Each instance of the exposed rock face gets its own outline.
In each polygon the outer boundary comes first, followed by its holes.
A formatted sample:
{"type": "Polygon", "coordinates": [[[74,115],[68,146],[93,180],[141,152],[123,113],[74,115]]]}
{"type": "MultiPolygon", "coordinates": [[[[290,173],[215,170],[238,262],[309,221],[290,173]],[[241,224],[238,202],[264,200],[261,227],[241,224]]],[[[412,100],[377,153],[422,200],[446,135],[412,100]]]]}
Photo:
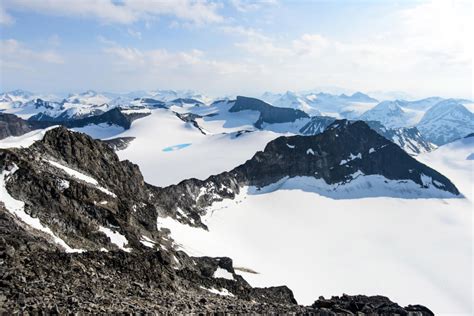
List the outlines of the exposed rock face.
{"type": "Polygon", "coordinates": [[[234,105],[230,108],[229,112],[237,112],[247,110],[251,110],[260,112],[260,116],[258,120],[255,124],[256,128],[261,128],[263,123],[270,123],[268,124],[278,123],[293,122],[300,118],[309,118],[308,114],[300,110],[293,109],[289,108],[285,108],[275,107],[260,100],[255,98],[244,97],[238,95],[234,105]]]}
{"type": "MultiPolygon", "coordinates": [[[[366,121],[367,124],[374,130],[381,135],[399,146],[408,153],[412,155],[417,155],[424,152],[428,152],[433,150],[437,147],[430,142],[420,133],[416,127],[406,128],[403,127],[399,128],[387,128],[378,121],[366,121]]],[[[321,133],[336,120],[330,117],[315,116],[305,125],[298,131],[303,135],[315,135],[321,133]]]]}
{"type": "Polygon", "coordinates": [[[378,133],[399,146],[408,153],[412,155],[416,155],[425,152],[429,152],[437,148],[437,146],[428,141],[419,131],[416,127],[406,128],[400,128],[388,129],[383,126],[380,122],[376,121],[367,121],[367,124],[378,133]]]}
{"type": "Polygon", "coordinates": [[[33,130],[32,126],[26,121],[12,114],[0,113],[0,139],[2,139],[11,136],[20,136],[24,134],[33,130]]]}
{"type": "Polygon", "coordinates": [[[137,166],[127,161],[120,162],[111,148],[104,143],[94,140],[83,134],[71,132],[62,127],[47,132],[43,140],[25,149],[0,150],[0,169],[9,171],[15,166],[19,169],[10,176],[6,184],[13,198],[25,202],[24,208],[26,213],[36,217],[72,248],[93,250],[118,248],[99,228],[104,227],[124,236],[132,248],[145,248],[140,241],[145,236],[152,240],[160,241],[161,235],[156,228],[157,213],[150,201],[150,193],[137,166]]]}
{"type": "Polygon", "coordinates": [[[370,297],[362,295],[350,296],[345,294],[340,297],[335,296],[330,299],[325,299],[321,297],[311,306],[316,309],[326,310],[340,314],[351,315],[361,313],[368,315],[374,314],[379,315],[434,315],[430,310],[423,306],[419,305],[410,305],[404,308],[391,301],[387,297],[381,296],[370,296],[370,297]]]}
{"type": "Polygon", "coordinates": [[[228,172],[212,176],[205,180],[190,179],[165,188],[158,189],[157,195],[164,210],[174,210],[179,208],[189,214],[204,214],[207,207],[214,202],[229,198],[233,200],[243,186],[254,186],[258,189],[275,183],[285,178],[308,177],[324,180],[326,184],[340,185],[350,183],[358,174],[369,175],[379,175],[389,180],[396,180],[400,183],[411,181],[419,186],[419,190],[434,188],[450,193],[454,196],[459,195],[459,191],[450,180],[436,171],[417,161],[396,145],[383,137],[370,128],[365,122],[360,121],[352,122],[341,120],[332,124],[321,134],[310,136],[282,136],[268,143],[264,150],[256,153],[250,160],[228,172]],[[181,196],[178,200],[174,199],[175,196],[181,196]]]}
{"type": "Polygon", "coordinates": [[[127,148],[131,142],[136,138],[134,137],[118,137],[113,139],[103,140],[106,144],[107,144],[115,151],[123,150],[127,148]]]}
{"type": "MultiPolygon", "coordinates": [[[[162,189],[146,184],[137,166],[128,161],[120,161],[110,146],[80,133],[71,132],[62,126],[47,132],[42,140],[27,148],[0,150],[0,171],[2,190],[11,199],[22,201],[24,205],[15,210],[0,202],[0,312],[7,314],[18,313],[50,313],[67,314],[72,312],[97,313],[205,313],[213,312],[234,313],[291,313],[323,315],[334,315],[347,306],[346,298],[329,306],[298,306],[291,290],[284,286],[265,288],[253,288],[236,272],[230,258],[192,257],[177,249],[167,229],[157,229],[157,218],[165,213],[189,225],[201,226],[199,214],[177,215],[176,206],[171,201],[191,199],[190,194],[181,196],[184,185],[162,189]],[[16,218],[15,211],[37,220],[51,231],[35,229],[16,218]],[[72,249],[87,251],[80,253],[67,253],[54,241],[59,238],[72,249]]],[[[243,181],[262,184],[274,178],[276,174],[289,171],[282,161],[276,160],[280,170],[262,179],[250,175],[261,167],[268,172],[269,162],[267,158],[281,151],[281,146],[292,140],[297,146],[302,135],[274,141],[247,163],[237,168],[232,177],[215,176],[213,180],[206,182],[231,197],[243,181]]],[[[432,315],[428,309],[420,307],[408,307],[404,309],[387,300],[386,304],[394,311],[403,315],[416,311],[416,315],[432,315]]],[[[371,297],[365,300],[364,311],[376,315],[386,310],[371,297]]],[[[343,138],[343,130],[335,127],[317,138],[323,144],[337,133],[343,138]]],[[[295,172],[307,172],[304,160],[295,172]]],[[[314,150],[320,154],[329,150],[321,144],[321,151],[314,150]]],[[[204,205],[209,199],[196,199],[204,205]]],[[[278,155],[293,155],[292,152],[282,152],[278,155]]],[[[367,127],[369,131],[388,142],[367,127]]],[[[197,180],[187,180],[195,185],[197,180]]]]}
{"type": "Polygon", "coordinates": [[[325,129],[335,121],[335,119],[331,117],[323,116],[313,116],[309,122],[302,127],[299,131],[302,135],[315,135],[324,132],[325,129]]]}

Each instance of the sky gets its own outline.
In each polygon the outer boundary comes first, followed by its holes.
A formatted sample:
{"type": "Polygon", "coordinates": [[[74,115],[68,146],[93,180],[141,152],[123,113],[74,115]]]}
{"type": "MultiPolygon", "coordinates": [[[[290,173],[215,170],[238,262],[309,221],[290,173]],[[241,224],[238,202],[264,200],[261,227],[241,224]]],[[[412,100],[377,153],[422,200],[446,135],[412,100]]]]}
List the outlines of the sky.
{"type": "Polygon", "coordinates": [[[328,1],[240,0],[218,1],[192,0],[1,0],[0,8],[0,90],[5,91],[18,88],[45,93],[79,92],[89,89],[114,92],[156,89],[192,89],[216,96],[240,94],[257,95],[267,91],[279,92],[317,89],[372,92],[402,91],[413,96],[434,96],[472,98],[474,18],[472,1],[328,1]]]}

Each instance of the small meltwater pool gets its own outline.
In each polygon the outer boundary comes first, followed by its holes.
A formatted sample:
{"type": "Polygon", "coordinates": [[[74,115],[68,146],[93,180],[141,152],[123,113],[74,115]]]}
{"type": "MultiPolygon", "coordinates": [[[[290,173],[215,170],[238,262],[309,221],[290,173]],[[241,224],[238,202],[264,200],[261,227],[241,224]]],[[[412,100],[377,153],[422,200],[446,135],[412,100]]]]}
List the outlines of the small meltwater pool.
{"type": "Polygon", "coordinates": [[[175,151],[178,150],[182,149],[191,145],[191,143],[183,143],[185,144],[180,144],[167,147],[163,148],[162,151],[167,152],[175,151]]]}

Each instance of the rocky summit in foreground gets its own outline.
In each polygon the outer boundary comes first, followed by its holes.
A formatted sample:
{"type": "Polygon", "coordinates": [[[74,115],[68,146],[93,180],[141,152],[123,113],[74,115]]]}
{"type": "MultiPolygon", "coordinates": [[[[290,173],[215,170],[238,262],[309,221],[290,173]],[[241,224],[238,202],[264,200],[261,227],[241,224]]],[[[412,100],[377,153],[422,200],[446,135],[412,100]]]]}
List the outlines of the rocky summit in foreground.
{"type": "MultiPolygon", "coordinates": [[[[402,307],[381,296],[344,296],[328,299],[320,298],[311,306],[298,305],[291,290],[285,286],[258,288],[251,287],[234,267],[231,258],[193,257],[180,250],[170,236],[168,229],[157,225],[159,217],[170,216],[181,222],[201,227],[199,212],[184,213],[175,207],[168,208],[166,201],[182,198],[169,189],[158,188],[145,183],[138,167],[129,161],[120,161],[110,146],[87,136],[60,127],[47,132],[42,140],[27,148],[0,150],[0,313],[5,314],[25,313],[66,314],[74,312],[95,313],[166,313],[179,314],[220,312],[224,313],[295,314],[336,315],[361,313],[375,315],[433,315],[429,309],[418,305],[402,307]]],[[[424,169],[432,177],[441,181],[452,190],[442,176],[424,169]]],[[[274,174],[261,181],[276,179],[274,174]]],[[[343,175],[335,173],[336,180],[343,175]]]]}

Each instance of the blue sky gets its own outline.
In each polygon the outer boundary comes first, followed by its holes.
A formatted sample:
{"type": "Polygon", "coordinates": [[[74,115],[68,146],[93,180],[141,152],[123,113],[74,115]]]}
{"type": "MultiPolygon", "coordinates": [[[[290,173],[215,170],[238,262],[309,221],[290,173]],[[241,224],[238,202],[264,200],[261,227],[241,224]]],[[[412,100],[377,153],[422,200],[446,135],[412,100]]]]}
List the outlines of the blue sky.
{"type": "Polygon", "coordinates": [[[354,91],[404,91],[415,96],[441,95],[472,98],[473,13],[471,1],[286,1],[280,0],[252,1],[240,0],[220,1],[166,0],[162,1],[130,0],[2,0],[0,11],[1,90],[20,88],[41,92],[61,92],[91,89],[117,92],[144,89],[194,89],[213,95],[240,94],[257,95],[264,91],[303,90],[328,87],[339,87],[354,91]]]}

